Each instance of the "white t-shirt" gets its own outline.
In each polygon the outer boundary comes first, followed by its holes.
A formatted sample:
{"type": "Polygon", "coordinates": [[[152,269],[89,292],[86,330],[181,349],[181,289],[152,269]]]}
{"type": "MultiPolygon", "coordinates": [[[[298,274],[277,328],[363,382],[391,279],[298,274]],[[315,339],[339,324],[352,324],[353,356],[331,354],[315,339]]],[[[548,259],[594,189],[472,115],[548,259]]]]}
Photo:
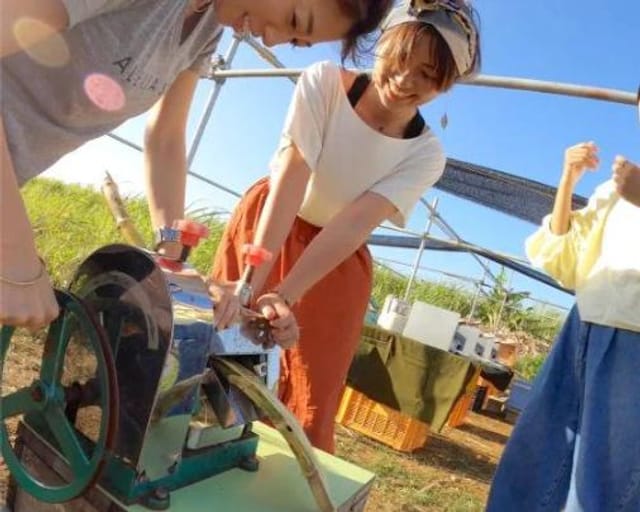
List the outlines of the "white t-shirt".
{"type": "Polygon", "coordinates": [[[372,191],[386,198],[394,204],[398,211],[388,220],[403,228],[413,208],[423,193],[437,181],[443,172],[446,160],[440,142],[428,127],[420,136],[409,139],[392,138],[378,132],[365,123],[352,108],[341,80],[340,67],[330,62],[321,62],[311,66],[303,72],[298,81],[284,126],[281,144],[271,163],[271,172],[278,173],[279,152],[293,140],[312,172],[299,216],[311,224],[322,227],[327,225],[336,214],[366,191],[372,191]]]}

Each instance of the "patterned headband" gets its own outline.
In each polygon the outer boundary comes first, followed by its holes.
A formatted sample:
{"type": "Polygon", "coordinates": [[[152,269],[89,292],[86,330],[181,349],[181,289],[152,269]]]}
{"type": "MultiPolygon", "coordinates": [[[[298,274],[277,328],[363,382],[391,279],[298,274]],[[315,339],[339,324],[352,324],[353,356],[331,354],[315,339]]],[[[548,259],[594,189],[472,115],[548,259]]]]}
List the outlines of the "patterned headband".
{"type": "Polygon", "coordinates": [[[443,37],[451,50],[460,76],[467,76],[475,71],[476,60],[476,54],[478,50],[478,33],[472,17],[470,8],[464,0],[410,0],[392,11],[382,26],[383,30],[402,23],[419,21],[433,26],[443,37]]]}

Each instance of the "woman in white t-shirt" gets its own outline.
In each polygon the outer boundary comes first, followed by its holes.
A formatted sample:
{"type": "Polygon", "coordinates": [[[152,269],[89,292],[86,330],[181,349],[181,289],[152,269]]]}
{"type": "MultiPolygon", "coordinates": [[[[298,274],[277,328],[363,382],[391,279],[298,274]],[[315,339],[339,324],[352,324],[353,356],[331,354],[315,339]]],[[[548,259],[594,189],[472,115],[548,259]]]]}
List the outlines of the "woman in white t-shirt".
{"type": "MultiPolygon", "coordinates": [[[[461,1],[413,1],[395,9],[383,25],[373,76],[358,75],[326,62],[313,65],[300,76],[286,120],[281,144],[271,164],[271,175],[252,186],[241,201],[227,227],[216,256],[211,280],[230,283],[239,279],[243,267],[241,249],[244,243],[252,243],[280,255],[277,259],[258,268],[250,282],[262,311],[271,309],[274,317],[291,305],[301,328],[282,344],[284,349],[278,393],[281,400],[294,412],[314,445],[331,453],[334,448],[334,418],[346,375],[358,342],[372,284],[372,262],[365,243],[373,228],[386,219],[402,227],[420,196],[440,178],[446,162],[440,142],[424,122],[417,108],[451,87],[455,81],[476,71],[479,63],[478,37],[472,8],[461,1]]],[[[227,314],[233,315],[237,308],[227,294],[227,314]]]]}

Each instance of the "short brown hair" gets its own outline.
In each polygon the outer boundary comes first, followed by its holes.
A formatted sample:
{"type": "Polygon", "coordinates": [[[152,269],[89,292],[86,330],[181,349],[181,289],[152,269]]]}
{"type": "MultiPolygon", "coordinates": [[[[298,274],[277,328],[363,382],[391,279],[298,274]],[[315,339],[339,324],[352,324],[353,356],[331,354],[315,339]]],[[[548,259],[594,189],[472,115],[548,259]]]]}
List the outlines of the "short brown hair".
{"type": "Polygon", "coordinates": [[[365,53],[370,49],[372,45],[367,45],[367,40],[366,36],[372,32],[377,28],[392,6],[395,0],[337,0],[341,10],[349,19],[353,20],[353,24],[343,39],[341,55],[343,62],[349,58],[356,61],[361,54],[365,53]]]}
{"type": "Polygon", "coordinates": [[[418,41],[424,37],[429,37],[432,41],[430,59],[434,63],[436,76],[435,80],[438,91],[445,91],[451,88],[459,76],[455,61],[449,46],[437,30],[430,25],[417,21],[399,24],[384,31],[378,43],[377,57],[385,60],[393,69],[400,69],[404,67],[409,59],[418,41]]]}

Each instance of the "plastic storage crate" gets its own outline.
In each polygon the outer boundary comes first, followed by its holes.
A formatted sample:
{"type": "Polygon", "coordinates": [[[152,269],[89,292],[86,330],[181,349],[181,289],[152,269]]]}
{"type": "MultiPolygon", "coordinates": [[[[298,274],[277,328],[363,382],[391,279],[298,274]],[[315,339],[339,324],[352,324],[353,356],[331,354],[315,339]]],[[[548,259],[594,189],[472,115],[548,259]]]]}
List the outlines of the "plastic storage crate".
{"type": "Polygon", "coordinates": [[[399,451],[410,452],[424,446],[427,440],[429,432],[429,425],[374,401],[369,399],[366,395],[346,386],[336,418],[337,422],[344,426],[361,433],[399,451]]]}
{"type": "Polygon", "coordinates": [[[506,404],[507,409],[514,410],[519,412],[524,410],[530,399],[530,392],[532,388],[532,383],[519,378],[516,378],[511,382],[509,399],[506,404]]]}
{"type": "Polygon", "coordinates": [[[447,423],[448,426],[454,428],[458,427],[464,424],[475,397],[475,392],[463,394],[455,403],[449,415],[447,423]]]}
{"type": "Polygon", "coordinates": [[[480,378],[481,368],[478,366],[469,381],[464,392],[457,400],[454,404],[449,414],[447,425],[450,427],[455,428],[464,424],[468,414],[474,403],[478,390],[478,383],[480,378]]]}

